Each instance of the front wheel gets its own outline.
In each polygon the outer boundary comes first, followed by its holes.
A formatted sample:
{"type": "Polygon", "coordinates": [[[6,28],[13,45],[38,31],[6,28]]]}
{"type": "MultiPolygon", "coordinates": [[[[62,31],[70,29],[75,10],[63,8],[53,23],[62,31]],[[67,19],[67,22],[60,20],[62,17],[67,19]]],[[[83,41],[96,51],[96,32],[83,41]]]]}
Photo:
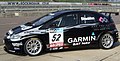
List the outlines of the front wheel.
{"type": "Polygon", "coordinates": [[[113,47],[114,43],[114,39],[112,35],[108,33],[107,33],[103,35],[102,35],[100,39],[100,47],[104,49],[109,49],[113,47]]]}
{"type": "Polygon", "coordinates": [[[32,38],[28,39],[25,43],[24,48],[25,53],[29,55],[34,56],[41,54],[43,49],[43,45],[40,39],[36,38],[32,38]]]}

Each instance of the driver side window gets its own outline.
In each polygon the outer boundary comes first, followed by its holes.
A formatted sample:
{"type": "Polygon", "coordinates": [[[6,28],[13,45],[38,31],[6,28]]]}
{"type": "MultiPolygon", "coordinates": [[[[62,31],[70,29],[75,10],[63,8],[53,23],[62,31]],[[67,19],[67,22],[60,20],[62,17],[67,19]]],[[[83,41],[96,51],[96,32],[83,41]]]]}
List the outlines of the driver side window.
{"type": "Polygon", "coordinates": [[[73,26],[77,24],[78,24],[78,15],[76,14],[66,14],[68,15],[64,15],[52,21],[52,22],[49,27],[53,27],[51,28],[55,27],[59,27],[68,26],[73,26]]]}
{"type": "Polygon", "coordinates": [[[50,28],[59,27],[60,23],[62,20],[61,16],[60,18],[58,18],[52,21],[52,22],[49,26],[50,28]]]}

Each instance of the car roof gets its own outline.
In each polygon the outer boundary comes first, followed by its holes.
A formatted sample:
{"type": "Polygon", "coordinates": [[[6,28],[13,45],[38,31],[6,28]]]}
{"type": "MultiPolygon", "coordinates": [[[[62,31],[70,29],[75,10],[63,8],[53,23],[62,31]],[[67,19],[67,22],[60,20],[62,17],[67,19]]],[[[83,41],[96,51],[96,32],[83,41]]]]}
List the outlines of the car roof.
{"type": "Polygon", "coordinates": [[[57,10],[59,11],[52,12],[50,12],[56,16],[57,15],[58,15],[66,13],[79,12],[88,12],[95,13],[99,13],[95,11],[83,10],[57,10]]]}

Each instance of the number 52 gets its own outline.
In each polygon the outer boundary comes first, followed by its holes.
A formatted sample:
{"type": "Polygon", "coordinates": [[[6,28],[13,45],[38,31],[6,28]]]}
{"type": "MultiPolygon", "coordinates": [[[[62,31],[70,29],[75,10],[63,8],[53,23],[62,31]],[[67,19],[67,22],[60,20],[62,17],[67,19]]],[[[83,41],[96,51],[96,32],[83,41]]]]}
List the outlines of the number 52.
{"type": "Polygon", "coordinates": [[[59,38],[60,40],[61,34],[54,34],[52,40],[52,42],[59,41],[60,41],[59,38]]]}

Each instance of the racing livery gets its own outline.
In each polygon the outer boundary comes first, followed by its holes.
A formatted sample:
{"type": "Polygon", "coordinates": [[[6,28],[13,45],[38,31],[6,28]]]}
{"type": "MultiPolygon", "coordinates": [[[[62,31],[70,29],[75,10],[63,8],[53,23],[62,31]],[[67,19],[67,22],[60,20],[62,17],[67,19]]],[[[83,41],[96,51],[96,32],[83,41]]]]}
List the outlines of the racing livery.
{"type": "Polygon", "coordinates": [[[21,25],[12,29],[7,32],[4,39],[5,49],[6,50],[12,52],[20,51],[24,51],[26,54],[31,55],[36,55],[40,54],[45,51],[60,50],[78,48],[84,48],[88,46],[89,47],[99,47],[104,49],[108,49],[112,48],[112,47],[117,40],[118,42],[118,32],[112,19],[111,14],[115,14],[117,15],[120,13],[112,12],[97,12],[93,11],[77,10],[60,10],[62,11],[58,11],[50,13],[46,15],[31,22],[26,23],[23,25],[21,25]]]}

